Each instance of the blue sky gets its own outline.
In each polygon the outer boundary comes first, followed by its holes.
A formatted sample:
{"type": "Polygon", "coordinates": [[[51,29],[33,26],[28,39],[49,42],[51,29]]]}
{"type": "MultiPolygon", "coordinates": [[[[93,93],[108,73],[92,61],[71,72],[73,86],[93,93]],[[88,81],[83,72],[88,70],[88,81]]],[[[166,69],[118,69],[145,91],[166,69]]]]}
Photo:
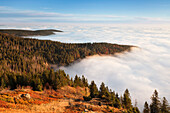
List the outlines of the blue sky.
{"type": "Polygon", "coordinates": [[[170,0],[0,0],[0,21],[3,22],[58,22],[89,22],[93,23],[97,22],[120,23],[170,23],[170,0]]]}

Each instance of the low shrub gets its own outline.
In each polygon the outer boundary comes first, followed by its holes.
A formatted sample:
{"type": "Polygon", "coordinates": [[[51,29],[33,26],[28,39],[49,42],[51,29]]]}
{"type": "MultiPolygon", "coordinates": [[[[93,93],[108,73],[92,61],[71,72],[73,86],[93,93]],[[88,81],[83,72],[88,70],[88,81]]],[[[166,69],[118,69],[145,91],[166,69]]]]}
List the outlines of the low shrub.
{"type": "Polygon", "coordinates": [[[85,101],[90,101],[92,99],[91,96],[83,96],[83,97],[85,101]]]}

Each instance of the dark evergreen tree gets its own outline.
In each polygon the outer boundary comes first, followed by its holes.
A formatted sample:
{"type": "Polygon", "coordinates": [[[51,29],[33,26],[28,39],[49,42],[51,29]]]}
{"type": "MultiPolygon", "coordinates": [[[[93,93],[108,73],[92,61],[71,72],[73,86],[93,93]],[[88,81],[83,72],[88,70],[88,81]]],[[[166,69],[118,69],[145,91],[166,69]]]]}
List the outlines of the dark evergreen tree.
{"type": "Polygon", "coordinates": [[[90,87],[90,95],[92,98],[97,97],[99,93],[98,90],[98,89],[94,81],[92,81],[89,87],[90,87]]]}
{"type": "Polygon", "coordinates": [[[56,89],[57,89],[63,86],[62,85],[62,84],[59,78],[57,77],[55,81],[57,82],[55,82],[56,84],[55,90],[56,89]]]}
{"type": "Polygon", "coordinates": [[[108,87],[109,86],[106,86],[105,99],[109,102],[111,102],[111,93],[108,87]]]}
{"type": "Polygon", "coordinates": [[[114,106],[115,102],[115,97],[116,99],[115,94],[115,92],[113,92],[115,91],[111,92],[111,96],[112,106],[114,106]]]}
{"type": "Polygon", "coordinates": [[[161,113],[170,113],[170,109],[168,110],[169,105],[168,102],[164,96],[163,99],[161,107],[161,113]]]}
{"type": "Polygon", "coordinates": [[[51,69],[49,75],[49,83],[51,86],[54,82],[55,80],[55,74],[53,69],[51,69]]]}
{"type": "Polygon", "coordinates": [[[160,103],[157,90],[155,90],[153,96],[152,94],[151,101],[152,101],[150,105],[150,112],[153,113],[160,113],[160,111],[161,103],[160,103]]]}
{"type": "Polygon", "coordinates": [[[114,107],[119,108],[120,110],[121,106],[120,99],[118,93],[116,93],[116,95],[114,107]]]}
{"type": "Polygon", "coordinates": [[[38,78],[34,81],[36,85],[35,86],[35,90],[40,91],[42,91],[42,84],[40,78],[38,78]]]}
{"type": "Polygon", "coordinates": [[[74,87],[74,82],[72,76],[70,82],[72,87],[73,85],[74,87]]]}
{"type": "Polygon", "coordinates": [[[83,87],[84,87],[84,85],[81,78],[79,76],[78,79],[78,86],[83,87]]]}
{"type": "Polygon", "coordinates": [[[88,87],[88,82],[86,78],[85,79],[84,75],[82,75],[82,79],[83,85],[84,87],[88,87]]]}
{"type": "Polygon", "coordinates": [[[133,113],[140,113],[140,109],[139,111],[138,107],[133,107],[133,113]]]}
{"type": "Polygon", "coordinates": [[[147,102],[145,102],[144,106],[143,113],[150,113],[149,106],[147,102]]]}
{"type": "Polygon", "coordinates": [[[106,94],[106,88],[104,83],[102,82],[100,86],[99,97],[101,98],[105,98],[106,94]]]}
{"type": "Polygon", "coordinates": [[[77,75],[76,75],[74,79],[74,86],[77,87],[79,83],[79,79],[77,75]]]}
{"type": "Polygon", "coordinates": [[[3,89],[6,85],[3,77],[1,77],[1,86],[3,89]]]}
{"type": "Polygon", "coordinates": [[[124,108],[130,109],[132,106],[130,94],[128,89],[126,89],[123,96],[123,105],[126,107],[124,108]]]}

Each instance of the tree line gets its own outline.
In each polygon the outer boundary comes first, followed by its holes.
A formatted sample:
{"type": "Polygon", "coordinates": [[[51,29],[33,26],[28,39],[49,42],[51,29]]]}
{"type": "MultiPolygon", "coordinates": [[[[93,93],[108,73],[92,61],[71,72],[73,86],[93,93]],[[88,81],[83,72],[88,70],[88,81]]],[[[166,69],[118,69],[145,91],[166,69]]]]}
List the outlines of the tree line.
{"type": "Polygon", "coordinates": [[[30,30],[24,30],[10,29],[0,29],[1,34],[2,33],[5,33],[10,34],[16,36],[43,36],[55,34],[54,32],[61,32],[63,31],[53,29],[39,30],[34,30],[36,31],[30,30]]]}
{"type": "MultiPolygon", "coordinates": [[[[94,98],[99,98],[102,100],[106,101],[106,105],[111,106],[112,106],[119,109],[122,108],[126,109],[128,113],[140,113],[139,109],[138,109],[137,105],[133,106],[132,103],[130,93],[128,89],[126,89],[123,95],[120,95],[111,89],[110,89],[102,82],[99,88],[97,86],[93,80],[89,85],[87,78],[85,78],[85,76],[80,77],[76,75],[74,78],[71,77],[62,70],[57,70],[55,73],[53,69],[49,69],[51,70],[45,70],[44,72],[35,74],[34,75],[28,74],[27,75],[21,74],[16,74],[11,72],[3,73],[4,74],[0,76],[0,85],[1,89],[6,88],[15,89],[18,87],[24,87],[28,86],[32,87],[33,90],[37,91],[41,91],[45,89],[52,89],[56,90],[64,86],[78,87],[88,87],[90,91],[90,95],[88,96],[84,96],[84,101],[89,101],[94,98]]],[[[168,102],[164,96],[161,104],[160,99],[158,96],[158,93],[155,89],[155,91],[151,98],[151,102],[150,106],[146,101],[144,105],[143,113],[169,113],[170,110],[168,102]]],[[[100,106],[103,103],[99,103],[100,106]]]]}
{"type": "Polygon", "coordinates": [[[158,93],[157,90],[155,90],[151,98],[151,104],[149,105],[146,100],[145,104],[144,102],[144,106],[143,113],[170,113],[170,107],[168,102],[166,98],[164,96],[161,103],[159,96],[158,97],[158,93]]]}
{"type": "Polygon", "coordinates": [[[34,75],[28,74],[16,74],[12,72],[8,72],[4,73],[0,76],[0,85],[1,89],[6,88],[15,89],[19,87],[24,87],[28,86],[32,87],[33,90],[38,91],[42,91],[42,90],[51,88],[55,90],[56,90],[64,86],[78,87],[88,87],[90,90],[90,94],[88,97],[84,96],[84,100],[87,101],[91,100],[93,98],[99,98],[105,100],[109,106],[113,106],[120,109],[120,108],[124,108],[128,110],[129,112],[138,113],[139,113],[139,109],[135,106],[134,108],[131,102],[131,98],[128,89],[126,89],[124,95],[120,97],[118,93],[116,93],[110,89],[102,82],[99,89],[98,90],[97,86],[93,80],[90,85],[89,83],[88,85],[88,81],[84,76],[80,77],[76,75],[74,78],[69,78],[71,77],[62,70],[59,70],[55,72],[53,71],[55,70],[51,69],[49,70],[45,70],[44,72],[35,74],[34,75]]]}
{"type": "Polygon", "coordinates": [[[126,89],[123,95],[124,96],[119,96],[119,94],[117,93],[114,92],[116,91],[112,91],[112,90],[107,87],[109,86],[104,86],[106,85],[102,82],[99,89],[97,87],[94,81],[93,80],[89,86],[90,90],[90,96],[87,97],[89,98],[85,97],[85,99],[89,99],[89,100],[93,98],[98,98],[103,99],[107,101],[107,105],[112,106],[116,108],[120,108],[118,109],[122,108],[127,109],[127,113],[140,113],[140,112],[137,106],[134,106],[132,105],[130,93],[128,89],[126,89]]]}

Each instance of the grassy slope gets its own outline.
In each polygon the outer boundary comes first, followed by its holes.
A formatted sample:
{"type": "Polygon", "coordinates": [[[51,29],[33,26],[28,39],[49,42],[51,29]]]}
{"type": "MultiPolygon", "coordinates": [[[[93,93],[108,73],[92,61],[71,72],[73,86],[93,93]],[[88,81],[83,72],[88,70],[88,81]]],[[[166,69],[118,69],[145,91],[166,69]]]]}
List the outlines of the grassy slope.
{"type": "Polygon", "coordinates": [[[124,111],[123,109],[119,109],[112,107],[107,108],[107,106],[105,105],[100,106],[95,103],[97,103],[102,100],[94,99],[88,102],[84,101],[83,100],[83,96],[88,95],[89,95],[89,91],[88,89],[86,93],[85,90],[85,88],[78,87],[76,88],[68,86],[66,86],[59,89],[57,91],[51,90],[45,90],[41,92],[37,91],[33,91],[29,89],[17,89],[13,91],[6,90],[2,90],[0,93],[0,112],[14,112],[18,113],[33,112],[31,113],[38,112],[48,113],[51,112],[56,112],[75,113],[80,112],[80,113],[86,109],[90,112],[110,112],[111,110],[115,112],[119,112],[124,111]],[[17,97],[21,94],[25,94],[28,93],[31,95],[31,99],[30,100],[23,98],[19,97],[16,101],[16,99],[13,99],[17,97]]]}

